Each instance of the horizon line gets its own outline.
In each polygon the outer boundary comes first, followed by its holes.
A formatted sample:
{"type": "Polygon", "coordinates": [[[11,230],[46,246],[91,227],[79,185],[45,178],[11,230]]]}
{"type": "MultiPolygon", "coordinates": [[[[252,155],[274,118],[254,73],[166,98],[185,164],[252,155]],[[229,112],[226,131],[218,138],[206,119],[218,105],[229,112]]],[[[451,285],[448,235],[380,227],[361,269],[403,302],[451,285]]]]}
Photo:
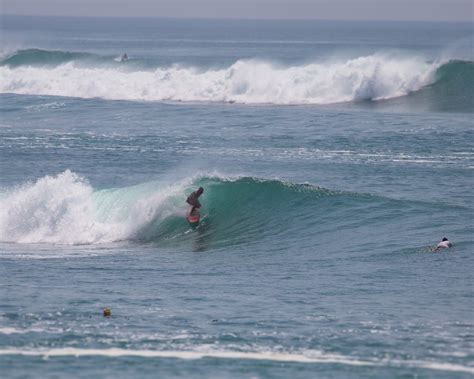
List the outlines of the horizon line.
{"type": "Polygon", "coordinates": [[[0,12],[0,17],[45,17],[68,18],[117,19],[164,19],[187,20],[207,20],[258,21],[308,21],[331,22],[400,22],[413,23],[417,22],[428,23],[455,23],[474,24],[474,19],[464,20],[453,20],[449,19],[445,20],[435,20],[413,19],[408,20],[383,18],[379,19],[353,19],[309,18],[278,18],[240,17],[224,16],[220,17],[204,16],[137,16],[139,15],[131,16],[97,15],[76,15],[60,14],[56,15],[48,14],[20,14],[4,13],[0,12]]]}

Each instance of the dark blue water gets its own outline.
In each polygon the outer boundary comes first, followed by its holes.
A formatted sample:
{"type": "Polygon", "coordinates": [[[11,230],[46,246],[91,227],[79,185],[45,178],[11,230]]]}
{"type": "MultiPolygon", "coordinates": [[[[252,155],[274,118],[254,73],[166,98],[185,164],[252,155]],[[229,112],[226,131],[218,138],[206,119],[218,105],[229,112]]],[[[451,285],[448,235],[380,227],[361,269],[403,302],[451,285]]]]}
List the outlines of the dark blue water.
{"type": "Polygon", "coordinates": [[[0,368],[6,378],[54,377],[279,378],[399,377],[468,378],[474,374],[473,287],[473,89],[472,24],[209,21],[3,17],[0,79],[0,368]],[[202,221],[198,228],[190,228],[185,219],[185,197],[199,186],[204,186],[202,221]],[[451,249],[433,253],[431,249],[445,235],[455,244],[451,249]],[[104,307],[111,307],[112,317],[102,317],[104,307]],[[131,59],[121,62],[119,58],[125,51],[131,59]]]}

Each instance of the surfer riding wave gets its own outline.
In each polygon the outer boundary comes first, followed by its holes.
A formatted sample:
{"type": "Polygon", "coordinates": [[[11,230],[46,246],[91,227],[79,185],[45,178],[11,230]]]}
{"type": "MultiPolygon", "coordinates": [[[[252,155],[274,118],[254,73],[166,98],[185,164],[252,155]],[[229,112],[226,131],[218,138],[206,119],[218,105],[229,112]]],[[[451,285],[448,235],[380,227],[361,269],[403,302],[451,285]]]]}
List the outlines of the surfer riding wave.
{"type": "Polygon", "coordinates": [[[199,187],[197,190],[191,193],[186,200],[187,201],[185,202],[192,206],[191,207],[190,211],[189,209],[189,214],[194,214],[195,210],[201,208],[201,204],[198,199],[202,195],[204,191],[203,187],[199,187]]]}
{"type": "Polygon", "coordinates": [[[201,204],[198,199],[202,194],[205,190],[201,187],[199,187],[196,191],[192,192],[190,196],[189,195],[186,201],[191,207],[188,211],[186,217],[191,226],[196,227],[198,226],[200,221],[200,217],[199,208],[201,208],[201,204]]]}

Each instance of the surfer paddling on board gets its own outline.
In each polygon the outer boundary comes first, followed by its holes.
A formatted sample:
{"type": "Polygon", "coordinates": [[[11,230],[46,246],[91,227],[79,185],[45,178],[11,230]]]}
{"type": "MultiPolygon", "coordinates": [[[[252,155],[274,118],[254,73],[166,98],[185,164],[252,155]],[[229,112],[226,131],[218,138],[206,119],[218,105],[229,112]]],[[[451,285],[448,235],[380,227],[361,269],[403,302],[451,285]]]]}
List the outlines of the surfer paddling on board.
{"type": "Polygon", "coordinates": [[[444,237],[441,242],[438,243],[436,247],[435,247],[433,251],[436,252],[442,249],[444,249],[452,247],[452,243],[445,237],[444,237]]]}

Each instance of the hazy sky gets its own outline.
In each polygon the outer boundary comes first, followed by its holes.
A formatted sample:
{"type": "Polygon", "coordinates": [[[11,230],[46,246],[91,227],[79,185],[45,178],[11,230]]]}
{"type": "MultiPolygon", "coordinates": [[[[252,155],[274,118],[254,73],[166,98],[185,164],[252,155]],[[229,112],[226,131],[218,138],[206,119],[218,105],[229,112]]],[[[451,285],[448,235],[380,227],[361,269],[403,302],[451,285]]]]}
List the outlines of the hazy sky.
{"type": "Polygon", "coordinates": [[[474,0],[0,0],[0,12],[6,14],[97,16],[128,16],[222,18],[256,18],[271,19],[275,18],[308,19],[369,20],[427,20],[474,21],[474,0]]]}

